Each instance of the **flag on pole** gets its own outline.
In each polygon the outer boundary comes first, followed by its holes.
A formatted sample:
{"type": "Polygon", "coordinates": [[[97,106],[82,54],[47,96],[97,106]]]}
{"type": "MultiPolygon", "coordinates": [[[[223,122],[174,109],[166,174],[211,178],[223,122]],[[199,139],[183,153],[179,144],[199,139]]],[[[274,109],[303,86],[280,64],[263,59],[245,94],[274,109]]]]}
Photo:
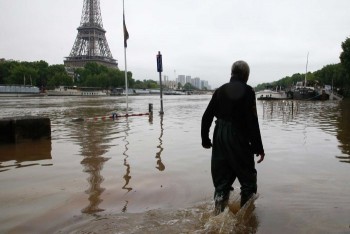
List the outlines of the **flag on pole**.
{"type": "Polygon", "coordinates": [[[127,40],[129,39],[129,35],[126,27],[125,20],[125,16],[123,13],[123,25],[124,39],[124,47],[127,48],[127,40]]]}

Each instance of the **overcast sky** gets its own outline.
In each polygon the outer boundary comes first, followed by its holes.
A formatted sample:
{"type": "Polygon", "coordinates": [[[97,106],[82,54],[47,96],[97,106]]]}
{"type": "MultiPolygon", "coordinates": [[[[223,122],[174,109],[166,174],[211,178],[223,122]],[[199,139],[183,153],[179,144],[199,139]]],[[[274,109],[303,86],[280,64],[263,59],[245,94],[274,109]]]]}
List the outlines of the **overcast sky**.
{"type": "MultiPolygon", "coordinates": [[[[189,75],[209,81],[210,85],[215,88],[228,81],[230,76],[230,67],[234,61],[242,59],[247,61],[251,68],[251,75],[248,83],[254,86],[260,83],[274,81],[292,74],[305,72],[307,54],[309,51],[309,60],[308,71],[316,71],[326,65],[340,62],[341,44],[350,34],[350,0],[183,0],[125,0],[126,25],[130,35],[128,42],[127,55],[128,70],[133,72],[133,78],[138,80],[149,79],[158,80],[159,75],[156,70],[156,53],[162,51],[164,74],[172,81],[179,75],[189,75]]],[[[0,58],[28,61],[46,60],[49,64],[63,64],[64,57],[69,55],[75,40],[82,13],[83,0],[0,0],[0,58]]],[[[120,69],[124,71],[124,59],[122,17],[122,0],[100,0],[103,23],[108,43],[114,58],[118,60],[120,69]]]]}

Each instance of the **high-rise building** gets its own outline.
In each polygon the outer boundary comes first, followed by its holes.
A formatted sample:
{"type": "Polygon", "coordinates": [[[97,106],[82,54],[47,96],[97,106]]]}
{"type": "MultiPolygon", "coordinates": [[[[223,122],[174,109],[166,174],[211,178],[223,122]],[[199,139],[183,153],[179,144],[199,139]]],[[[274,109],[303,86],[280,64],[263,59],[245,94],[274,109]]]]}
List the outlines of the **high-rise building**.
{"type": "Polygon", "coordinates": [[[184,75],[178,75],[177,82],[180,83],[182,84],[180,85],[185,85],[186,81],[186,76],[184,75]]]}
{"type": "Polygon", "coordinates": [[[201,88],[204,89],[204,88],[208,89],[209,85],[208,86],[208,81],[202,80],[201,81],[201,88]]]}
{"type": "Polygon", "coordinates": [[[193,84],[192,85],[197,88],[200,89],[201,89],[201,83],[200,78],[197,77],[193,79],[193,84]]]}
{"type": "Polygon", "coordinates": [[[186,78],[185,83],[190,83],[191,85],[191,76],[188,76],[187,74],[186,78]]]}

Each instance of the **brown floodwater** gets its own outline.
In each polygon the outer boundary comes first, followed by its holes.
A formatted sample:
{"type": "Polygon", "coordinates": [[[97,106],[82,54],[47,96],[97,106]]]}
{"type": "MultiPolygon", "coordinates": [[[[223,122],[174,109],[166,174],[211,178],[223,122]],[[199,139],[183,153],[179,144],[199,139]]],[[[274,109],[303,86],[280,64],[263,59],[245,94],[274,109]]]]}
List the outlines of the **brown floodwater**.
{"type": "Polygon", "coordinates": [[[122,117],[115,120],[100,118],[115,113],[125,114],[125,97],[53,97],[0,99],[0,117],[22,116],[29,115],[50,117],[52,136],[50,140],[29,141],[13,145],[0,145],[0,233],[239,233],[350,233],[350,184],[349,180],[350,162],[350,101],[305,102],[299,101],[258,101],[257,106],[266,157],[263,163],[257,165],[258,175],[258,193],[243,209],[239,210],[239,183],[235,182],[228,209],[218,216],[213,216],[213,188],[210,172],[211,151],[201,148],[200,129],[201,117],[210,98],[209,94],[196,96],[164,96],[164,117],[158,116],[160,97],[152,96],[129,97],[129,113],[147,113],[149,103],[153,104],[154,114],[126,118],[122,117]],[[86,121],[73,121],[77,117],[86,121]]]}

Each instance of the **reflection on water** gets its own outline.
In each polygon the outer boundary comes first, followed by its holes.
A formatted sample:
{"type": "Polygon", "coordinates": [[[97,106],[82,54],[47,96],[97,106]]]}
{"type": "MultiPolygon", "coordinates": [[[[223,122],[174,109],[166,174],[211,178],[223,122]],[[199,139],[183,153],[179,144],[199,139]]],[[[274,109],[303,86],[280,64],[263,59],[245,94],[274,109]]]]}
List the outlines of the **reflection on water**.
{"type": "Polygon", "coordinates": [[[105,189],[100,186],[104,180],[104,179],[101,173],[104,163],[109,159],[102,156],[107,150],[107,148],[105,145],[106,141],[106,137],[109,131],[109,127],[110,126],[98,123],[93,123],[81,124],[77,123],[78,130],[76,133],[80,138],[77,139],[78,143],[81,147],[81,153],[83,157],[81,164],[84,168],[83,172],[86,172],[89,176],[87,180],[89,184],[89,188],[85,192],[89,196],[88,198],[89,202],[88,206],[82,209],[82,213],[93,214],[105,210],[98,207],[102,201],[101,196],[105,189]]]}
{"type": "MultiPolygon", "coordinates": [[[[128,135],[130,133],[128,133],[130,129],[128,119],[126,121],[126,125],[125,136],[123,140],[125,143],[125,149],[123,153],[124,157],[124,164],[123,164],[126,168],[126,172],[124,176],[123,177],[125,181],[125,183],[122,188],[123,189],[127,190],[127,193],[131,191],[132,189],[132,187],[127,187],[129,183],[131,178],[132,178],[130,175],[130,165],[127,160],[129,156],[127,153],[129,149],[128,150],[128,145],[130,144],[128,140],[127,141],[128,135]]],[[[126,211],[126,208],[125,209],[126,211]]]]}
{"type": "Polygon", "coordinates": [[[326,131],[334,132],[336,130],[334,124],[338,121],[336,121],[339,114],[339,102],[321,102],[299,101],[282,101],[262,101],[263,111],[263,119],[270,121],[280,121],[285,124],[293,124],[293,122],[297,123],[306,124],[310,124],[310,126],[316,126],[326,131]],[[315,119],[318,122],[314,122],[315,119]]]}
{"type": "Polygon", "coordinates": [[[339,147],[344,155],[340,155],[334,156],[341,162],[350,163],[350,106],[350,100],[345,100],[341,102],[333,102],[287,101],[266,101],[262,102],[263,108],[263,120],[269,124],[276,122],[281,122],[282,126],[281,130],[288,131],[302,130],[303,136],[303,144],[305,145],[308,141],[307,137],[308,127],[315,127],[320,129],[325,132],[336,136],[339,141],[339,147]]]}
{"type": "Polygon", "coordinates": [[[338,158],[340,162],[346,163],[350,163],[350,156],[336,156],[336,158],[338,158]]]}
{"type": "MultiPolygon", "coordinates": [[[[103,200],[101,197],[105,189],[102,185],[104,178],[101,174],[104,164],[111,158],[103,157],[103,156],[108,150],[109,146],[108,142],[111,142],[110,135],[114,128],[113,124],[116,123],[109,120],[109,122],[100,121],[90,122],[74,122],[70,123],[72,130],[72,135],[77,144],[81,147],[81,154],[83,158],[80,163],[83,167],[83,172],[88,173],[88,189],[84,191],[88,196],[89,204],[81,210],[82,213],[95,214],[105,210],[99,207],[103,200]]],[[[81,108],[80,106],[77,110],[81,116],[93,116],[92,108],[81,108]]]]}
{"type": "Polygon", "coordinates": [[[126,213],[127,211],[127,209],[128,201],[125,201],[125,204],[123,208],[122,209],[122,213],[126,213]]]}
{"type": "Polygon", "coordinates": [[[159,145],[156,147],[160,149],[159,150],[156,154],[155,158],[157,159],[157,164],[156,168],[160,171],[164,171],[165,169],[165,165],[162,163],[161,154],[164,149],[162,146],[163,142],[163,140],[162,140],[164,128],[163,127],[163,115],[160,115],[160,127],[161,131],[160,135],[158,139],[159,139],[159,145]]]}
{"type": "Polygon", "coordinates": [[[283,123],[287,123],[293,119],[295,113],[297,113],[299,109],[297,103],[298,105],[297,101],[296,103],[292,101],[263,101],[263,116],[262,116],[264,120],[268,120],[281,119],[283,123]]]}
{"type": "Polygon", "coordinates": [[[340,107],[339,108],[340,112],[338,116],[337,117],[337,123],[336,127],[337,131],[337,137],[340,143],[339,147],[344,155],[340,156],[335,156],[341,161],[339,162],[350,163],[350,100],[344,100],[344,101],[340,103],[340,107]]]}
{"type": "Polygon", "coordinates": [[[52,166],[52,163],[48,162],[39,162],[45,160],[51,160],[51,139],[42,139],[40,140],[31,140],[25,141],[19,144],[12,144],[0,145],[0,173],[11,169],[12,168],[18,168],[38,165],[45,166],[52,166]],[[30,163],[35,162],[37,163],[30,163]]]}

